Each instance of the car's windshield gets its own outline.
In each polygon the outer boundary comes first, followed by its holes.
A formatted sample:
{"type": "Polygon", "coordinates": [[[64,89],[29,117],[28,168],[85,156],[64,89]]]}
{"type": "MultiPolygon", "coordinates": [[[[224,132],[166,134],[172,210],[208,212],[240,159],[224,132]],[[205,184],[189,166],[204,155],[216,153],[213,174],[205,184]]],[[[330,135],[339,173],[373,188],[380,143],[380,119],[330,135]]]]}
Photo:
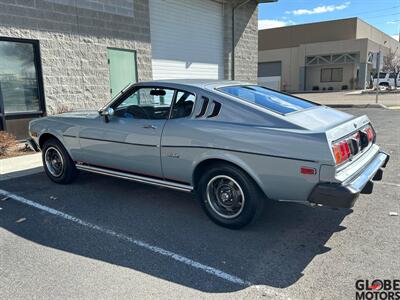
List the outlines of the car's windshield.
{"type": "Polygon", "coordinates": [[[281,114],[285,114],[302,110],[310,108],[318,105],[318,104],[275,91],[266,88],[261,86],[253,85],[239,85],[237,86],[228,86],[219,88],[218,90],[247,101],[256,104],[273,111],[281,114]]]}

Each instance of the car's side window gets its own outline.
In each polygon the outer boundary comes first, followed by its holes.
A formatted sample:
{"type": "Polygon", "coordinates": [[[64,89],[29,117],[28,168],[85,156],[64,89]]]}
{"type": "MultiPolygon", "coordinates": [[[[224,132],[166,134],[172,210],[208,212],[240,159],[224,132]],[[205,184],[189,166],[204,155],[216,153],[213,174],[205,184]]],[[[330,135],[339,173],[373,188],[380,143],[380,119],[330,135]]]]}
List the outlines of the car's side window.
{"type": "Polygon", "coordinates": [[[130,94],[120,103],[114,107],[115,112],[114,115],[121,118],[142,119],[167,119],[169,115],[170,109],[174,96],[175,90],[171,89],[143,87],[135,90],[130,94]]]}
{"type": "Polygon", "coordinates": [[[190,116],[192,112],[194,106],[195,100],[195,95],[189,92],[183,91],[178,91],[177,94],[175,103],[172,110],[171,118],[173,119],[180,118],[184,118],[190,116]]]}

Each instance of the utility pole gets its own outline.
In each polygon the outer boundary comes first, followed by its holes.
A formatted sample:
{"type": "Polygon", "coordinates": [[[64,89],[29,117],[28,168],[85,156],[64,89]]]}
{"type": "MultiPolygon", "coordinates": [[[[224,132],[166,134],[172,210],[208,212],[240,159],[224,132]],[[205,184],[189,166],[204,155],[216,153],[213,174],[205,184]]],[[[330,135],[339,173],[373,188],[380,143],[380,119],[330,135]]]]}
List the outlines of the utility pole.
{"type": "MultiPolygon", "coordinates": [[[[382,53],[381,50],[381,46],[379,43],[379,51],[377,55],[377,76],[376,93],[376,103],[378,103],[379,89],[380,74],[381,64],[380,65],[382,53]]],[[[388,41],[384,41],[383,45],[385,46],[387,42],[388,41]]]]}

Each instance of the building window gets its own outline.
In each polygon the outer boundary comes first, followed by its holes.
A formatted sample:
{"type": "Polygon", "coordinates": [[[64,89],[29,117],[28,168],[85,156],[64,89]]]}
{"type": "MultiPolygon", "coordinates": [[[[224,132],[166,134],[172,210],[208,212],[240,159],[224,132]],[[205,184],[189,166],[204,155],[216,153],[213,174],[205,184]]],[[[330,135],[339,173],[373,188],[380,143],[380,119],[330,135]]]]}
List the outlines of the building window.
{"type": "Polygon", "coordinates": [[[321,71],[321,76],[320,81],[323,82],[342,82],[343,80],[343,68],[322,68],[321,71]]]}
{"type": "Polygon", "coordinates": [[[0,129],[4,129],[17,136],[17,138],[23,138],[27,136],[27,124],[30,119],[41,116],[45,110],[44,104],[43,87],[41,73],[38,41],[21,39],[5,38],[0,38],[0,129]]]}

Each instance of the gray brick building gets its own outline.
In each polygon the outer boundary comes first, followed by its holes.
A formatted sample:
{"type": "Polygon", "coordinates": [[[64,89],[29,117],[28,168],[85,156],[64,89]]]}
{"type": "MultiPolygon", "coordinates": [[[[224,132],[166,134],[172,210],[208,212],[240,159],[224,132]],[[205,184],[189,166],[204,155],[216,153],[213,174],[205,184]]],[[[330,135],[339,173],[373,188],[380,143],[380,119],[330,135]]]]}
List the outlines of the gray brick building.
{"type": "Polygon", "coordinates": [[[98,109],[128,83],[153,79],[194,78],[238,79],[257,81],[258,36],[257,31],[257,1],[201,0],[0,0],[0,127],[22,138],[26,133],[27,123],[33,118],[60,112],[67,109],[98,109]]]}

